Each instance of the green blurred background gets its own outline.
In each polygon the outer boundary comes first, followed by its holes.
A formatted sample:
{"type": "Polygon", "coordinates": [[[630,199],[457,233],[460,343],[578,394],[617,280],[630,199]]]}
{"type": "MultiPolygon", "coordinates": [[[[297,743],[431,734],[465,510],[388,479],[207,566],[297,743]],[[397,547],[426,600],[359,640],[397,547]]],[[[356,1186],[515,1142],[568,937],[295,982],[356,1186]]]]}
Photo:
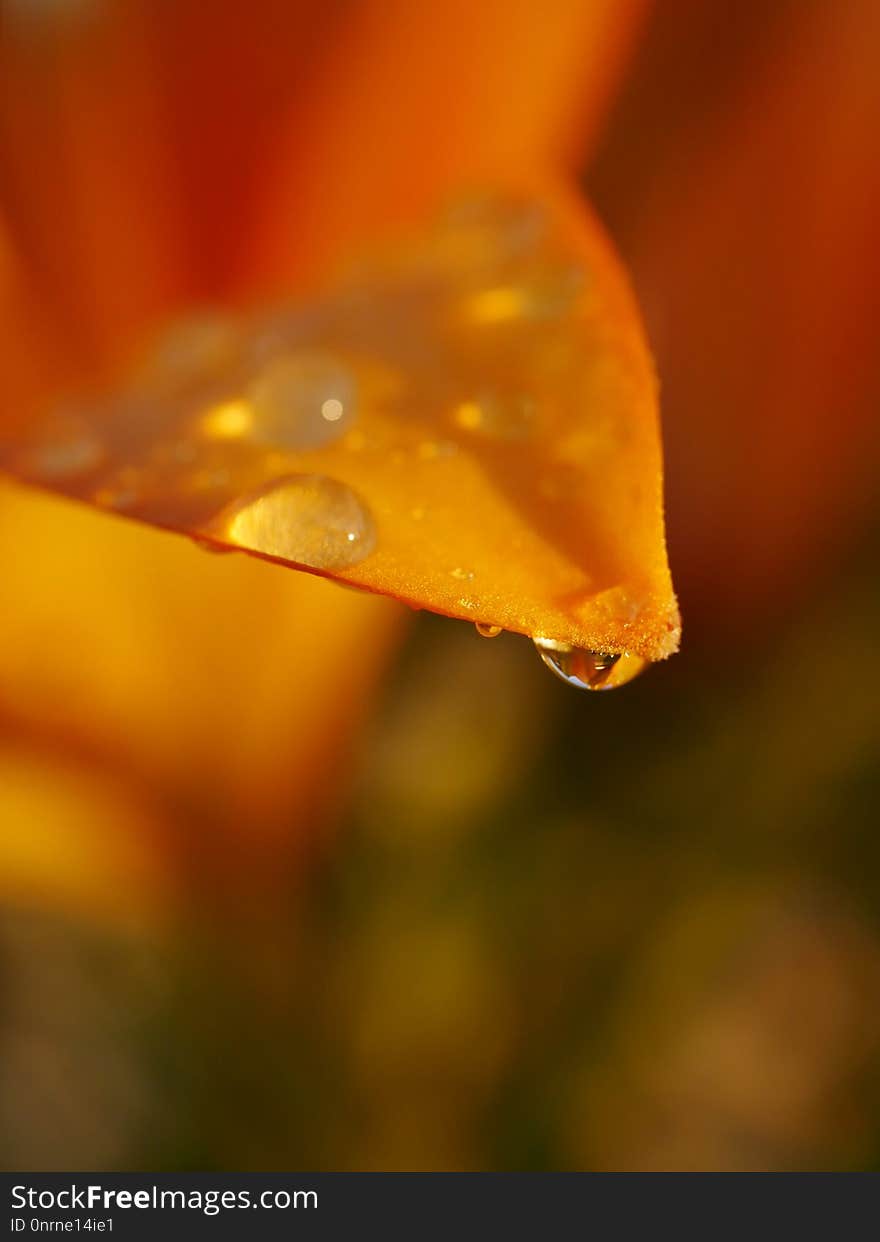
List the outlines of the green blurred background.
{"type": "Polygon", "coordinates": [[[426,617],[417,624],[357,752],[357,792],[335,843],[275,907],[192,905],[191,921],[162,942],[96,932],[44,914],[5,911],[2,1099],[6,1166],[281,1169],[869,1168],[880,1157],[879,850],[876,839],[878,699],[873,679],[880,602],[874,573],[841,566],[818,601],[764,647],[686,653],[616,694],[583,696],[550,679],[524,639],[482,640],[464,626],[426,617]]]}

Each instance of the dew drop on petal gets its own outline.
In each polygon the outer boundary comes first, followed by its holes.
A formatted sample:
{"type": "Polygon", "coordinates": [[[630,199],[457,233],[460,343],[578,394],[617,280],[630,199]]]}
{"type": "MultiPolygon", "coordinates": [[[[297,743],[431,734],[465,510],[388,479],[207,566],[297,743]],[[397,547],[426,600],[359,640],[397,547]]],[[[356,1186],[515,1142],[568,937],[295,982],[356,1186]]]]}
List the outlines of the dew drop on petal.
{"type": "Polygon", "coordinates": [[[501,634],[503,627],[481,622],[476,622],[475,627],[478,634],[485,638],[494,638],[501,634]]]}
{"type": "Polygon", "coordinates": [[[239,503],[221,519],[216,534],[245,549],[317,569],[336,570],[352,566],[364,560],[375,549],[376,537],[374,524],[368,508],[352,489],[337,480],[317,474],[284,476],[239,503]]]}
{"type": "Polygon", "coordinates": [[[574,647],[569,644],[538,636],[532,639],[543,661],[560,679],[577,688],[595,691],[615,689],[629,682],[643,670],[646,662],[628,653],[618,654],[601,653],[574,647]]]}
{"type": "Polygon", "coordinates": [[[354,421],[356,410],[356,382],[350,369],[330,352],[303,350],[283,354],[268,362],[248,387],[246,396],[252,412],[251,437],[256,440],[295,450],[317,448],[339,438],[354,421]]]}

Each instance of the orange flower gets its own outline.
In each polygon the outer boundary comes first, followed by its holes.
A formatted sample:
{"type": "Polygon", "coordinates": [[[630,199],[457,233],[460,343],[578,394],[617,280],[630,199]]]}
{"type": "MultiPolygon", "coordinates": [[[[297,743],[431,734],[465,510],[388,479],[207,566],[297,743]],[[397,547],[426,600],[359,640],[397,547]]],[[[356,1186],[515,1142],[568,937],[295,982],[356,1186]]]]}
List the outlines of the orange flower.
{"type": "MultiPolygon", "coordinates": [[[[7,431],[18,439],[42,397],[113,373],[139,334],[186,306],[300,283],[349,246],[416,215],[441,192],[467,178],[521,177],[550,163],[562,170],[597,122],[641,5],[556,0],[549,14],[529,4],[361,5],[352,10],[264,0],[242,18],[239,4],[204,6],[187,1],[168,7],[86,1],[49,14],[13,8],[0,46],[0,166],[2,173],[0,279],[7,431]]],[[[160,534],[7,488],[1,502],[8,608],[0,620],[0,705],[7,735],[37,754],[60,752],[89,772],[112,773],[150,803],[155,845],[198,871],[214,856],[235,861],[261,854],[258,845],[313,836],[316,804],[326,799],[350,731],[382,665],[400,613],[382,600],[334,593],[325,583],[244,560],[219,561],[160,534]]],[[[669,591],[656,508],[658,473],[650,376],[626,291],[591,225],[577,224],[572,245],[593,256],[617,337],[635,360],[647,484],[644,535],[649,590],[669,591]]],[[[1,810],[14,840],[38,805],[20,796],[1,810]]],[[[660,599],[656,638],[645,641],[645,655],[667,650],[668,599],[660,599]]],[[[22,862],[15,891],[33,892],[41,867],[22,862]]],[[[120,812],[120,834],[143,835],[143,815],[120,812]]],[[[387,567],[371,585],[406,593],[387,567]]],[[[72,890],[90,874],[86,854],[79,878],[70,871],[72,890]]]]}

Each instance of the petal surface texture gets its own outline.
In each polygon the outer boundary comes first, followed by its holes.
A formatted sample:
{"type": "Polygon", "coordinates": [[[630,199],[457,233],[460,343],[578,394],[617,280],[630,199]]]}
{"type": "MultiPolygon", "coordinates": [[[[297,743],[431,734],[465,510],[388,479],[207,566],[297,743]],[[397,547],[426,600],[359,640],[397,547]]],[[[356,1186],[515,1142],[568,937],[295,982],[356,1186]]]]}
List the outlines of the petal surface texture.
{"type": "Polygon", "coordinates": [[[452,616],[601,651],[661,659],[677,646],[678,618],[665,555],[655,378],[633,301],[609,244],[578,198],[554,186],[465,196],[450,202],[419,231],[396,239],[350,268],[316,297],[233,315],[207,310],[167,329],[110,393],[61,401],[0,448],[0,465],[22,479],[151,524],[189,534],[210,548],[244,550],[452,616]]]}

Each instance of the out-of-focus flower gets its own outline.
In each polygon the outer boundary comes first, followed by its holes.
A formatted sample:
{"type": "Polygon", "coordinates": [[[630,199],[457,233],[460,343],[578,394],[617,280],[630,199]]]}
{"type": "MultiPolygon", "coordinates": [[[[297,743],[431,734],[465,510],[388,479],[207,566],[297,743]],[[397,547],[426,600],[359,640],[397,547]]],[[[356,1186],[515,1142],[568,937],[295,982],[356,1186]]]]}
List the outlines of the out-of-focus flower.
{"type": "Polygon", "coordinates": [[[688,617],[714,641],[766,640],[779,617],[797,607],[806,585],[831,576],[849,537],[864,521],[877,478],[878,325],[880,321],[880,165],[875,152],[880,120],[880,78],[876,71],[880,10],[873,0],[721,6],[690,1],[656,6],[611,125],[587,180],[631,268],[662,377],[671,555],[688,617]]]}

